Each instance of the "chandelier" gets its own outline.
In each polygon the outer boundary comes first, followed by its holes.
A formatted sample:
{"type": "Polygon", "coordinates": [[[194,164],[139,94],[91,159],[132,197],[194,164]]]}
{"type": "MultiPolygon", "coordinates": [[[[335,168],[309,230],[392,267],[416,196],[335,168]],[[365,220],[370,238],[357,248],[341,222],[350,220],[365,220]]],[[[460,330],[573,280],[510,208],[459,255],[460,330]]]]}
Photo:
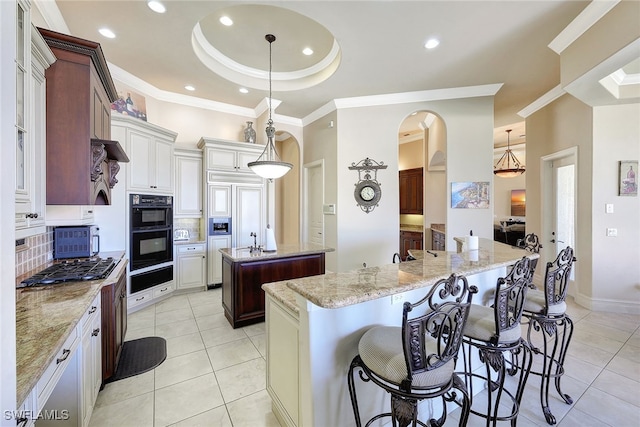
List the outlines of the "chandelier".
{"type": "Polygon", "coordinates": [[[257,160],[249,163],[248,166],[258,175],[266,179],[272,180],[284,176],[293,166],[291,163],[283,162],[278,155],[275,148],[274,141],[276,129],[273,127],[272,112],[272,81],[271,77],[272,71],[272,43],[277,39],[273,34],[268,34],[264,37],[269,43],[269,117],[266,129],[267,143],[263,152],[257,160]]]}
{"type": "Polygon", "coordinates": [[[515,156],[510,148],[510,135],[511,129],[506,130],[508,138],[508,146],[506,150],[498,161],[494,167],[494,174],[499,177],[508,178],[515,177],[524,173],[525,171],[525,166],[521,164],[519,160],[515,156]]]}

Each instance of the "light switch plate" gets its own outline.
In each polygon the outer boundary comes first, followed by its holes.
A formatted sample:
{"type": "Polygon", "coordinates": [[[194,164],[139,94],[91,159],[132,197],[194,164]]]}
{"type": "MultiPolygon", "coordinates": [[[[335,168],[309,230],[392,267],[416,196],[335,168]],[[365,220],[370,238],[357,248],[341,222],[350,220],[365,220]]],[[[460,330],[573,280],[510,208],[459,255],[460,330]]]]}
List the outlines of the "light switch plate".
{"type": "Polygon", "coordinates": [[[328,215],[335,215],[336,213],[336,205],[334,204],[324,204],[323,207],[323,214],[328,215]]]}
{"type": "Polygon", "coordinates": [[[612,204],[606,204],[605,207],[605,212],[609,214],[614,213],[614,205],[612,204]]]}
{"type": "Polygon", "coordinates": [[[617,237],[617,229],[615,228],[607,228],[606,233],[608,238],[609,237],[617,237]]]}

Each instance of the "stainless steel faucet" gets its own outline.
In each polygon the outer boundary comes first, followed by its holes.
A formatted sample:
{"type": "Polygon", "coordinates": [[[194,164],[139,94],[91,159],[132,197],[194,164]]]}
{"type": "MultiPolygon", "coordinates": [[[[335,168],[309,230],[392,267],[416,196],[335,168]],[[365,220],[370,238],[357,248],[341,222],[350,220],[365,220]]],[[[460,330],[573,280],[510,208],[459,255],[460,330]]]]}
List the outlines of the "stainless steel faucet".
{"type": "Polygon", "coordinates": [[[250,253],[259,252],[263,251],[262,250],[262,248],[257,246],[257,233],[251,231],[250,236],[254,238],[254,242],[253,246],[250,246],[250,253]]]}

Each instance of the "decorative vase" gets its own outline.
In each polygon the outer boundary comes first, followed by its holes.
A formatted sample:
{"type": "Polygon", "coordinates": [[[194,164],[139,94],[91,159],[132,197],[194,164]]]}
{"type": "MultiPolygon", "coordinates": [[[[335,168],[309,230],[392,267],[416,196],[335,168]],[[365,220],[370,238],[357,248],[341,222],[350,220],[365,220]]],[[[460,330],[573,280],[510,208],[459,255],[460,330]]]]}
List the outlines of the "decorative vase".
{"type": "Polygon", "coordinates": [[[250,143],[255,143],[256,141],[256,134],[255,130],[252,126],[252,122],[251,121],[247,121],[247,126],[245,130],[244,131],[244,141],[250,143]]]}

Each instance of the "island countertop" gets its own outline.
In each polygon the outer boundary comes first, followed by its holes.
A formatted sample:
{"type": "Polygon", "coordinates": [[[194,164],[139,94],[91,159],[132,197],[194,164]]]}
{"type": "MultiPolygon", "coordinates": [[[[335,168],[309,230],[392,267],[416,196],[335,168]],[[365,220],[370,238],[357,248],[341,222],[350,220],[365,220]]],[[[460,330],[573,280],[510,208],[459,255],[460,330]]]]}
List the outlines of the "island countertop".
{"type": "MultiPolygon", "coordinates": [[[[121,260],[107,278],[81,282],[70,282],[47,286],[30,288],[21,288],[16,290],[16,345],[17,405],[21,404],[38,381],[77,324],[88,307],[104,286],[115,283],[126,267],[127,262],[123,258],[124,250],[105,253],[100,253],[99,257],[110,257],[121,260]]],[[[38,268],[45,268],[52,263],[38,268]]],[[[37,270],[20,277],[27,276],[37,270]]]]}
{"type": "Polygon", "coordinates": [[[224,248],[219,250],[223,256],[235,262],[259,260],[283,258],[300,255],[316,254],[325,252],[333,252],[334,249],[320,245],[309,243],[303,243],[299,244],[284,244],[278,245],[276,251],[268,252],[263,250],[252,253],[248,247],[238,248],[224,248]]]}
{"type": "MultiPolygon", "coordinates": [[[[319,307],[333,309],[356,304],[432,285],[438,280],[448,277],[453,273],[462,274],[467,276],[511,265],[524,256],[534,259],[540,255],[488,239],[480,238],[479,251],[458,253],[441,251],[429,251],[437,254],[437,257],[426,251],[411,250],[412,254],[418,259],[414,261],[365,268],[347,272],[327,274],[285,281],[287,288],[300,295],[319,307]]],[[[282,282],[263,284],[264,291],[281,301],[291,301],[291,295],[280,295],[287,292],[283,291],[282,282]]]]}

